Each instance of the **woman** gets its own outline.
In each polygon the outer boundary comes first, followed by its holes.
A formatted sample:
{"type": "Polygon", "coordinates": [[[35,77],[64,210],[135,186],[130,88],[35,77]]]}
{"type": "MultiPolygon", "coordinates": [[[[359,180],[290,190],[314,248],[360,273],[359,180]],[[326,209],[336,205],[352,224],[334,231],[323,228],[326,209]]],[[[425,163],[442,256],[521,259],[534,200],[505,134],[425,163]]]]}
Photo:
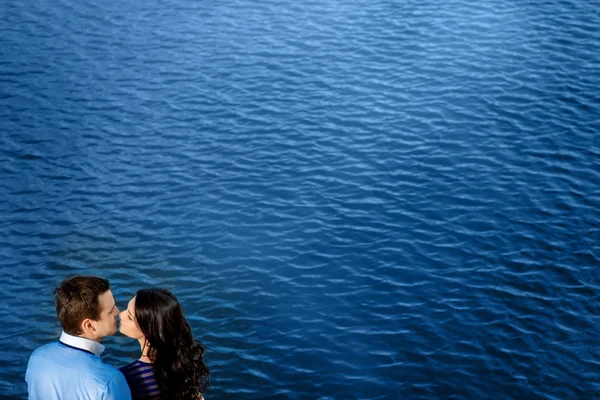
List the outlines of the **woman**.
{"type": "Polygon", "coordinates": [[[133,400],[141,399],[164,400],[199,400],[209,385],[209,370],[203,359],[205,348],[199,341],[193,338],[190,327],[185,318],[182,307],[172,293],[163,289],[154,288],[139,290],[129,303],[127,309],[120,314],[120,332],[127,336],[138,340],[141,348],[141,355],[139,359],[120,369],[126,378],[131,390],[133,400]]]}

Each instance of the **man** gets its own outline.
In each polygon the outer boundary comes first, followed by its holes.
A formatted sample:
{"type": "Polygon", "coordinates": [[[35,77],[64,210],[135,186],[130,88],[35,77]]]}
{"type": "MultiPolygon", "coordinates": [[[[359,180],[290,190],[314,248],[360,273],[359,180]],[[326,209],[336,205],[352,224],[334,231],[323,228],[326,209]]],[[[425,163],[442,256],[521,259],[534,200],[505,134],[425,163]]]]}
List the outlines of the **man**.
{"type": "Polygon", "coordinates": [[[26,374],[26,381],[28,386],[29,400],[66,400],[87,399],[110,400],[131,400],[131,394],[124,376],[115,368],[102,362],[100,355],[105,347],[99,343],[104,337],[114,334],[117,329],[117,316],[119,312],[107,279],[90,276],[75,276],[65,280],[54,290],[56,311],[63,330],[59,341],[48,344],[35,350],[30,358],[26,374]]]}

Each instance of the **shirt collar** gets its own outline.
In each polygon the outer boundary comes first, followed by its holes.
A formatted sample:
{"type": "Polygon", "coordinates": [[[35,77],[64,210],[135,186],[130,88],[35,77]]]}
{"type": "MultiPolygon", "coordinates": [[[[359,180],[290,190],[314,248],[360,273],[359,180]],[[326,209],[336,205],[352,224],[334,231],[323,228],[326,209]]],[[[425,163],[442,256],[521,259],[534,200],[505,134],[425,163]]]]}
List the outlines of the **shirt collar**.
{"type": "Polygon", "coordinates": [[[105,346],[90,339],[85,338],[77,336],[73,336],[68,334],[63,331],[59,340],[61,342],[67,345],[88,351],[94,354],[99,357],[105,349],[105,346]]]}

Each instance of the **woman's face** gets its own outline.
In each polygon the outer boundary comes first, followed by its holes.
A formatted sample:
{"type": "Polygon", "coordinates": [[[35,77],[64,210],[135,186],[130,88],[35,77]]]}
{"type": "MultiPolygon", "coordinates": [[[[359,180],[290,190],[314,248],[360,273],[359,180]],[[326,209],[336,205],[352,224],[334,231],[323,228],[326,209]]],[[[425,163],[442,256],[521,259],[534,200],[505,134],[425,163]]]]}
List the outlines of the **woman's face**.
{"type": "Polygon", "coordinates": [[[135,303],[136,297],[134,296],[129,302],[126,310],[120,313],[120,332],[125,335],[132,338],[137,339],[143,338],[144,336],[140,330],[136,321],[135,316],[135,303]]]}

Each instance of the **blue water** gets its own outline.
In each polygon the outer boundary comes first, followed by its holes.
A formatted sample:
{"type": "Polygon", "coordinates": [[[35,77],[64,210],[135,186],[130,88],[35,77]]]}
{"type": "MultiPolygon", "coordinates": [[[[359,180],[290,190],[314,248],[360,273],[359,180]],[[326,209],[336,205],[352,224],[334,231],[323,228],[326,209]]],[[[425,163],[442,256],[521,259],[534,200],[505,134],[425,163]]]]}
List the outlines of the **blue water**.
{"type": "MultiPolygon", "coordinates": [[[[206,345],[213,386],[206,399],[357,399],[444,398],[587,399],[600,397],[599,305],[600,283],[600,8],[596,2],[555,0],[441,1],[239,1],[201,2],[187,0],[79,2],[4,0],[0,6],[0,303],[0,398],[25,398],[24,370],[31,350],[56,338],[61,330],[54,315],[52,289],[63,277],[84,272],[109,278],[121,308],[138,288],[155,285],[170,288],[180,297],[195,333],[206,345]]],[[[106,341],[105,360],[119,367],[138,355],[138,344],[118,335],[106,341]]]]}

